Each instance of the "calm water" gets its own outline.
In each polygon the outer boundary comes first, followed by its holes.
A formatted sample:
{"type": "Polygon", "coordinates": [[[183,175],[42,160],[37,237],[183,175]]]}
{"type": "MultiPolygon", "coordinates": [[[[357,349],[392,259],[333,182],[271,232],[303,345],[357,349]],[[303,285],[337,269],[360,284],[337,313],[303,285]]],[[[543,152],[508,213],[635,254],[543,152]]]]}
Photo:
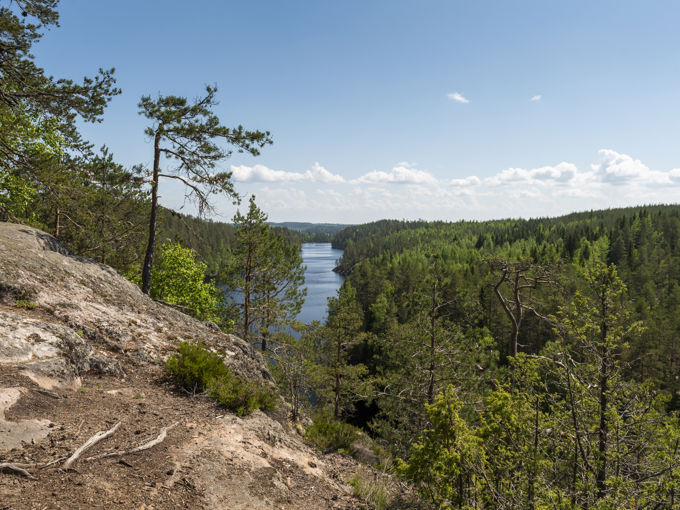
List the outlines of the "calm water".
{"type": "Polygon", "coordinates": [[[301,322],[310,323],[315,320],[323,321],[327,313],[327,298],[337,296],[337,291],[343,282],[343,277],[332,271],[337,261],[342,255],[342,250],[332,248],[330,243],[303,243],[301,250],[303,262],[307,267],[305,274],[305,285],[307,289],[307,294],[304,305],[298,317],[301,322]]]}

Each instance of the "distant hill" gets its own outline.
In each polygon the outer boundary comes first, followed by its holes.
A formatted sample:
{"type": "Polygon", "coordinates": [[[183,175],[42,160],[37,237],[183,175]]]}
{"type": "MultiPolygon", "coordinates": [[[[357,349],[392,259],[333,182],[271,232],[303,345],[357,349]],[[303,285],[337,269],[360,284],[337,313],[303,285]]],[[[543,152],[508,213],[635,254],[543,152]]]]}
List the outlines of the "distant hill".
{"type": "MultiPolygon", "coordinates": [[[[208,274],[217,275],[219,281],[224,278],[226,268],[230,259],[230,252],[236,242],[234,226],[230,223],[198,218],[161,208],[160,215],[158,239],[161,243],[167,241],[179,241],[183,246],[194,249],[208,266],[208,274]]],[[[284,236],[289,242],[299,244],[305,242],[331,242],[332,235],[350,226],[339,224],[320,223],[285,222],[281,223],[270,223],[271,227],[284,236]]]]}
{"type": "Polygon", "coordinates": [[[291,222],[290,222],[282,222],[278,223],[270,223],[271,226],[285,228],[300,232],[312,234],[322,233],[331,235],[350,226],[346,224],[322,223],[291,222]]]}

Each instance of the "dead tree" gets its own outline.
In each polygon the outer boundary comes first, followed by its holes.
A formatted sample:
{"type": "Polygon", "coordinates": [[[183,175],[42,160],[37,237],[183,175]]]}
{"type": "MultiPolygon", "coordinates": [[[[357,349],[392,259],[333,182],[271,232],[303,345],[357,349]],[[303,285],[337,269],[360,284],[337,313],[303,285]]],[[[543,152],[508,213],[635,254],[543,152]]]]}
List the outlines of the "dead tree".
{"type": "Polygon", "coordinates": [[[550,270],[542,266],[537,266],[528,261],[513,262],[498,259],[487,261],[491,268],[500,275],[494,287],[494,292],[511,323],[512,329],[508,349],[508,356],[516,357],[519,350],[519,337],[520,329],[526,310],[541,318],[546,318],[537,309],[532,300],[532,291],[542,285],[549,285],[554,284],[553,274],[550,270]]]}

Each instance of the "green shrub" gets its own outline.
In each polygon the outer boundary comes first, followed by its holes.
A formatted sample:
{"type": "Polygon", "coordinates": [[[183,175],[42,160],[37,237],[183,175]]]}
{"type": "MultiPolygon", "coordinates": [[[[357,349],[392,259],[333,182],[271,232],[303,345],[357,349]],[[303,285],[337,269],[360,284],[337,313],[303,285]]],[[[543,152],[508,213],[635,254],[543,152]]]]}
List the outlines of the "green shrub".
{"type": "Polygon", "coordinates": [[[154,268],[151,277],[151,286],[150,293],[151,297],[160,299],[173,304],[183,306],[192,310],[192,314],[201,320],[219,321],[219,299],[220,293],[213,283],[205,283],[206,264],[197,259],[197,255],[193,250],[184,248],[178,243],[164,243],[161,248],[161,258],[154,268]]]}
{"type": "Polygon", "coordinates": [[[269,390],[249,381],[246,381],[231,374],[225,378],[211,380],[208,387],[210,397],[226,407],[236,412],[239,416],[246,415],[255,409],[272,410],[276,407],[276,395],[269,390]]]}
{"type": "MultiPolygon", "coordinates": [[[[154,265],[151,276],[150,296],[176,306],[182,311],[200,320],[215,322],[224,333],[233,331],[234,321],[230,314],[232,313],[222,293],[212,281],[206,281],[207,265],[198,259],[197,255],[193,250],[184,248],[178,243],[164,243],[160,248],[160,260],[154,265]]],[[[141,267],[131,267],[123,275],[141,288],[141,267]]]]}
{"type": "Polygon", "coordinates": [[[206,391],[211,380],[215,379],[220,380],[232,375],[229,369],[224,363],[224,357],[211,351],[204,343],[181,342],[178,346],[178,354],[170,356],[166,362],[166,368],[176,383],[188,391],[193,393],[206,391]]]}
{"type": "Polygon", "coordinates": [[[341,450],[348,454],[351,451],[353,442],[357,440],[362,435],[359,429],[349,424],[345,423],[325,414],[320,414],[315,417],[312,425],[307,429],[306,434],[307,439],[321,450],[326,451],[336,451],[341,450]]]}
{"type": "Polygon", "coordinates": [[[252,382],[244,380],[235,375],[224,363],[224,357],[211,351],[204,343],[181,342],[178,347],[178,353],[169,357],[165,365],[170,375],[177,384],[192,393],[205,392],[217,402],[240,415],[246,415],[256,409],[270,410],[275,408],[276,396],[272,390],[252,382]]]}
{"type": "Polygon", "coordinates": [[[30,310],[32,310],[36,307],[36,303],[34,301],[23,299],[18,299],[16,302],[16,307],[18,308],[22,308],[30,310]]]}

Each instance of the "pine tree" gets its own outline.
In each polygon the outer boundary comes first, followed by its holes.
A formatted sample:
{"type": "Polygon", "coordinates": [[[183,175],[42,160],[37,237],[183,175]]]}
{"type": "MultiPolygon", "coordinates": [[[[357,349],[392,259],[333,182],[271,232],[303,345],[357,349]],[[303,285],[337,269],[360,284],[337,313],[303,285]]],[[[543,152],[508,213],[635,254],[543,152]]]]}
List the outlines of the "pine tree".
{"type": "Polygon", "coordinates": [[[274,232],[267,223],[267,215],[257,207],[254,194],[250,199],[248,212],[244,217],[238,210],[233,219],[236,232],[236,246],[234,253],[231,287],[240,293],[241,324],[238,330],[245,340],[253,342],[253,336],[258,340],[263,350],[267,350],[267,341],[272,331],[285,329],[287,325],[293,322],[303,303],[306,291],[302,287],[304,283],[304,269],[298,247],[284,240],[282,236],[274,232]]]}
{"type": "Polygon", "coordinates": [[[40,41],[45,31],[58,25],[57,0],[24,0],[2,4],[0,10],[0,219],[42,221],[34,212],[33,201],[37,200],[69,171],[65,162],[74,157],[88,159],[92,157],[91,146],[81,138],[76,121],[100,122],[105,107],[112,97],[121,92],[115,87],[114,70],[102,70],[93,78],[85,77],[80,84],[66,78],[56,79],[45,74],[44,70],[36,65],[32,51],[35,44],[40,41]]]}
{"type": "Polygon", "coordinates": [[[264,145],[272,143],[269,132],[245,130],[241,125],[233,129],[222,125],[213,110],[217,103],[215,97],[218,88],[208,86],[205,95],[191,103],[185,97],[173,96],[160,96],[154,100],[149,96],[143,96],[138,105],[140,114],[153,122],[144,133],[152,138],[154,154],[151,175],[151,210],[149,220],[149,235],[142,272],[142,292],[149,293],[157,224],[159,179],[163,177],[180,181],[185,187],[185,198],[197,204],[199,216],[213,209],[209,196],[218,193],[223,193],[233,198],[237,197],[229,172],[214,172],[215,165],[232,154],[232,146],[239,152],[247,152],[255,156],[264,145]],[[219,145],[220,140],[229,148],[224,148],[219,145]],[[160,168],[163,162],[167,163],[164,169],[160,168]]]}
{"type": "Polygon", "coordinates": [[[254,310],[258,327],[257,332],[262,350],[266,351],[268,347],[268,340],[272,332],[282,330],[294,322],[303,305],[306,292],[304,286],[304,272],[305,268],[302,263],[299,246],[285,240],[282,235],[269,230],[267,238],[263,243],[263,247],[266,251],[267,264],[266,269],[262,271],[255,277],[254,298],[255,306],[254,310]]]}
{"type": "Polygon", "coordinates": [[[633,320],[626,296],[626,287],[619,278],[615,265],[597,264],[586,272],[586,290],[576,294],[571,304],[562,308],[555,321],[558,326],[559,342],[549,347],[543,359],[550,360],[550,379],[555,391],[545,397],[550,399],[556,428],[565,432],[555,438],[549,450],[561,452],[560,468],[556,476],[566,481],[563,494],[575,507],[637,507],[636,501],[655,500],[664,508],[677,489],[679,480],[677,442],[679,433],[674,417],[664,415],[665,398],[653,391],[650,384],[631,381],[624,376],[629,369],[625,360],[629,344],[642,330],[641,322],[633,320]]]}

